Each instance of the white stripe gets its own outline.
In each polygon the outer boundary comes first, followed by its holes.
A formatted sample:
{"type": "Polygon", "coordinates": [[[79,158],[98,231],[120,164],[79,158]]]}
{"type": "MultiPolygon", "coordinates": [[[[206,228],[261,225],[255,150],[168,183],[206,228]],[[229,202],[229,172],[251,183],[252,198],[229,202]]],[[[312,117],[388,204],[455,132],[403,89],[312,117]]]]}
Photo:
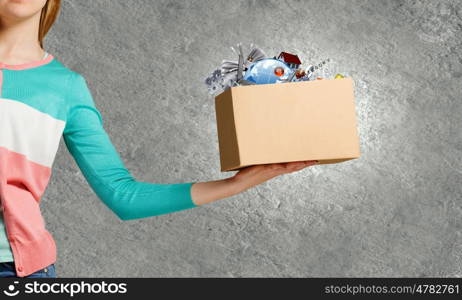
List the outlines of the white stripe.
{"type": "Polygon", "coordinates": [[[60,139],[65,126],[65,121],[59,120],[32,107],[19,101],[2,98],[0,98],[0,146],[8,149],[26,156],[29,160],[47,167],[51,167],[55,157],[59,144],[60,139]]]}

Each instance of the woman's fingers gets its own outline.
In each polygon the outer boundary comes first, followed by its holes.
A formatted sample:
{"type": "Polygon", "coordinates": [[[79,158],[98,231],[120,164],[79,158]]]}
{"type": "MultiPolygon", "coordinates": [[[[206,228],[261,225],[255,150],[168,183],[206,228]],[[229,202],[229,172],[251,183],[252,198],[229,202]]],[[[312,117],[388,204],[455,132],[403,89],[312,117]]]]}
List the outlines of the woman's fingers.
{"type": "Polygon", "coordinates": [[[318,164],[318,162],[316,161],[309,161],[311,162],[306,162],[303,164],[302,164],[295,168],[295,171],[297,171],[305,168],[311,166],[318,164]]]}
{"type": "Polygon", "coordinates": [[[309,166],[315,165],[319,161],[313,160],[309,160],[311,161],[301,161],[285,163],[278,163],[267,165],[267,169],[271,175],[271,177],[273,177],[284,174],[293,172],[298,171],[309,166]]]}
{"type": "Polygon", "coordinates": [[[310,165],[308,165],[304,163],[300,163],[302,164],[298,164],[290,169],[293,171],[297,171],[305,168],[309,166],[310,165]]]}
{"type": "Polygon", "coordinates": [[[275,164],[270,164],[268,167],[273,170],[276,170],[285,169],[287,164],[285,163],[273,163],[275,164]]]}
{"type": "Polygon", "coordinates": [[[309,166],[315,165],[318,162],[314,160],[312,161],[301,161],[285,163],[277,163],[261,165],[250,166],[242,169],[237,172],[232,178],[233,189],[240,192],[269,180],[280,175],[298,171],[309,166]]]}
{"type": "Polygon", "coordinates": [[[235,176],[241,178],[251,178],[257,181],[265,181],[271,178],[284,174],[289,173],[300,170],[309,166],[315,165],[318,162],[315,160],[311,160],[309,161],[300,161],[284,163],[275,163],[263,165],[257,165],[244,168],[239,171],[235,176]]]}
{"type": "Polygon", "coordinates": [[[311,160],[309,161],[302,161],[292,162],[287,164],[287,169],[290,171],[297,171],[307,167],[310,166],[314,165],[318,163],[319,162],[315,160],[311,160]]]}

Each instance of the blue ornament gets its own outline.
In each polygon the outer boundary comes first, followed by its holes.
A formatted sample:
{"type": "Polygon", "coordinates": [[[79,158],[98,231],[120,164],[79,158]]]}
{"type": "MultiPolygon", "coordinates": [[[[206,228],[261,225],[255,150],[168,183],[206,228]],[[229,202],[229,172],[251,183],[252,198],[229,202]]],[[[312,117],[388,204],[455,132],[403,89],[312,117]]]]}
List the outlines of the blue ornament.
{"type": "Polygon", "coordinates": [[[288,64],[280,60],[271,58],[265,58],[267,59],[262,59],[255,62],[250,65],[243,78],[245,80],[259,84],[271,84],[280,82],[288,79],[292,72],[294,72],[289,66],[288,64]]]}

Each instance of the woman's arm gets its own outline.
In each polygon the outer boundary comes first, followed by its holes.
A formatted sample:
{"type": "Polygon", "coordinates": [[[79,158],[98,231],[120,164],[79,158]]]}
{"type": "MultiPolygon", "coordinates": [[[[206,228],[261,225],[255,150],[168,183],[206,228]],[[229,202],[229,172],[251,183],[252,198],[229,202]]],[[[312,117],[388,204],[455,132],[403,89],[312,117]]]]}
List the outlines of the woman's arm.
{"type": "Polygon", "coordinates": [[[79,73],[72,73],[69,79],[68,108],[66,123],[63,133],[64,142],[90,186],[99,198],[122,220],[128,220],[160,215],[191,208],[236,194],[278,175],[294,171],[307,165],[294,163],[284,164],[276,164],[248,167],[238,172],[235,176],[222,180],[197,183],[193,182],[169,184],[161,184],[139,181],[134,178],[125,166],[103,126],[103,120],[99,111],[95,106],[91,93],[84,78],[79,73]]]}
{"type": "Polygon", "coordinates": [[[139,181],[134,178],[125,165],[103,126],[103,119],[93,100],[91,93],[84,78],[79,74],[74,72],[69,76],[68,108],[66,123],[63,133],[64,142],[79,168],[92,189],[103,203],[109,208],[122,220],[136,219],[160,215],[191,208],[196,206],[191,198],[191,190],[192,182],[169,184],[161,184],[139,181]]]}
{"type": "Polygon", "coordinates": [[[303,161],[299,162],[276,164],[258,165],[245,168],[241,170],[233,176],[222,180],[203,182],[195,183],[192,185],[191,192],[193,202],[197,205],[201,205],[238,194],[250,188],[280,175],[297,171],[310,166],[315,165],[318,161],[303,161]]]}

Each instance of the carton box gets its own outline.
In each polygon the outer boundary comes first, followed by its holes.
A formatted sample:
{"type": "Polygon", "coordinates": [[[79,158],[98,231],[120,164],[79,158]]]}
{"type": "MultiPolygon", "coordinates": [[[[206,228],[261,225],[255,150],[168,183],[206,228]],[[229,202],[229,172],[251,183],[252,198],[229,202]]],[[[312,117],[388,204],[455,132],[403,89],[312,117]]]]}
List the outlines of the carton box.
{"type": "Polygon", "coordinates": [[[287,162],[306,160],[319,160],[321,164],[337,163],[360,157],[360,150],[356,116],[353,83],[351,77],[341,79],[327,79],[311,81],[256,85],[240,86],[230,88],[215,97],[215,106],[220,157],[221,171],[231,171],[252,165],[287,162]]]}

